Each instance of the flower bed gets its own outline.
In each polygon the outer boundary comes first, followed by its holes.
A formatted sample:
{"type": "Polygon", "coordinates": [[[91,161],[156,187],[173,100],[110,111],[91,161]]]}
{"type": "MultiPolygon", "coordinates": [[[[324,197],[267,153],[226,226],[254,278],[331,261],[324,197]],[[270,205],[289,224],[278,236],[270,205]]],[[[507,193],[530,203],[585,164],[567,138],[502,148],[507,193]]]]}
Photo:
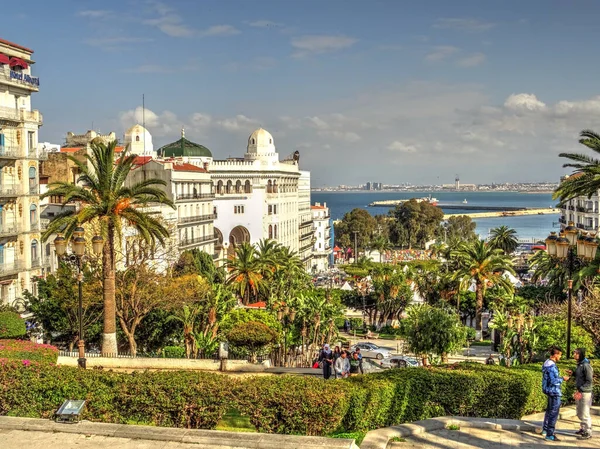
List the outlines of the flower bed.
{"type": "Polygon", "coordinates": [[[33,342],[25,340],[6,340],[0,339],[0,358],[12,360],[22,360],[26,366],[29,362],[52,363],[56,363],[58,356],[58,349],[55,347],[50,345],[33,343],[33,342]]]}

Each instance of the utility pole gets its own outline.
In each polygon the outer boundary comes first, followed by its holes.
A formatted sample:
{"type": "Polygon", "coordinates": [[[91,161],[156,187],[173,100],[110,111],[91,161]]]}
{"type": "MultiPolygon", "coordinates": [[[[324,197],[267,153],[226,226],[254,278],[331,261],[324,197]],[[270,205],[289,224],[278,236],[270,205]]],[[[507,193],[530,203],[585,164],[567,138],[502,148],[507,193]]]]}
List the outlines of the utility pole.
{"type": "Polygon", "coordinates": [[[354,235],[355,250],[354,259],[356,264],[358,260],[358,254],[357,237],[358,231],[353,231],[354,235]]]}

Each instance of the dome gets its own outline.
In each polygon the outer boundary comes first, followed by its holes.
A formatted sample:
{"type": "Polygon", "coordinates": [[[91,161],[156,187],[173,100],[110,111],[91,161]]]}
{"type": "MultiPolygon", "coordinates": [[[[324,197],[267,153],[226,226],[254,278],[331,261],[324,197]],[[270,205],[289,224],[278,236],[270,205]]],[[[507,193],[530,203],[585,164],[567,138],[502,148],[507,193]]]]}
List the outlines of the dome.
{"type": "Polygon", "coordinates": [[[148,132],[144,127],[138,124],[137,124],[129,128],[125,133],[125,135],[131,135],[134,133],[141,133],[148,132]]]}
{"type": "Polygon", "coordinates": [[[197,157],[212,158],[212,154],[210,150],[204,146],[187,140],[182,134],[182,138],[175,142],[171,143],[159,148],[158,152],[159,156],[166,157],[197,157]]]}
{"type": "Polygon", "coordinates": [[[248,143],[247,150],[248,153],[254,153],[258,155],[263,154],[271,154],[276,152],[273,136],[267,131],[261,128],[259,128],[252,133],[248,139],[248,143]]]}

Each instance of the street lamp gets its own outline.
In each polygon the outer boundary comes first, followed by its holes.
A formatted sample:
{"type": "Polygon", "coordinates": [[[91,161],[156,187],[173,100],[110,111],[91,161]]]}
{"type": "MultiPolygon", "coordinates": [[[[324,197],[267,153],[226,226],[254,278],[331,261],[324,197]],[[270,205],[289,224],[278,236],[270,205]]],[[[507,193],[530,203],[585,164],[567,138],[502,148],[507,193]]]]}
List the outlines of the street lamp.
{"type": "Polygon", "coordinates": [[[580,264],[591,261],[595,259],[598,246],[595,236],[590,236],[586,233],[580,234],[578,230],[571,221],[558,237],[554,231],[545,240],[548,255],[566,263],[568,279],[568,305],[567,328],[567,338],[566,357],[571,358],[571,340],[573,283],[572,277],[576,262],[580,264]]]}
{"type": "MultiPolygon", "coordinates": [[[[77,268],[78,292],[78,319],[79,323],[78,348],[79,357],[78,362],[79,367],[84,369],[86,368],[85,345],[83,338],[83,322],[82,287],[83,283],[82,262],[85,257],[86,244],[86,240],[84,236],[85,231],[83,227],[79,226],[72,232],[71,247],[72,254],[67,254],[68,240],[60,233],[54,240],[54,244],[57,256],[59,258],[76,264],[77,268]]],[[[104,240],[97,235],[92,238],[92,246],[94,255],[98,256],[102,254],[104,240]]]]}

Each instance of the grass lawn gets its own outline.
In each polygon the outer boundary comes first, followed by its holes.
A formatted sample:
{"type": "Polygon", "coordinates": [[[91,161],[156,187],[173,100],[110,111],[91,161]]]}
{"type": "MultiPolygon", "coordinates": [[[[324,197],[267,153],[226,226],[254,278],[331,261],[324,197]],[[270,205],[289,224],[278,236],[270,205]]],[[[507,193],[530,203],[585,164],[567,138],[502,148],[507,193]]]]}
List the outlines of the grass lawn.
{"type": "Polygon", "coordinates": [[[256,432],[255,427],[251,424],[249,419],[247,416],[243,416],[238,410],[234,409],[230,409],[222,418],[220,422],[217,425],[216,430],[228,431],[235,432],[256,432]]]}

